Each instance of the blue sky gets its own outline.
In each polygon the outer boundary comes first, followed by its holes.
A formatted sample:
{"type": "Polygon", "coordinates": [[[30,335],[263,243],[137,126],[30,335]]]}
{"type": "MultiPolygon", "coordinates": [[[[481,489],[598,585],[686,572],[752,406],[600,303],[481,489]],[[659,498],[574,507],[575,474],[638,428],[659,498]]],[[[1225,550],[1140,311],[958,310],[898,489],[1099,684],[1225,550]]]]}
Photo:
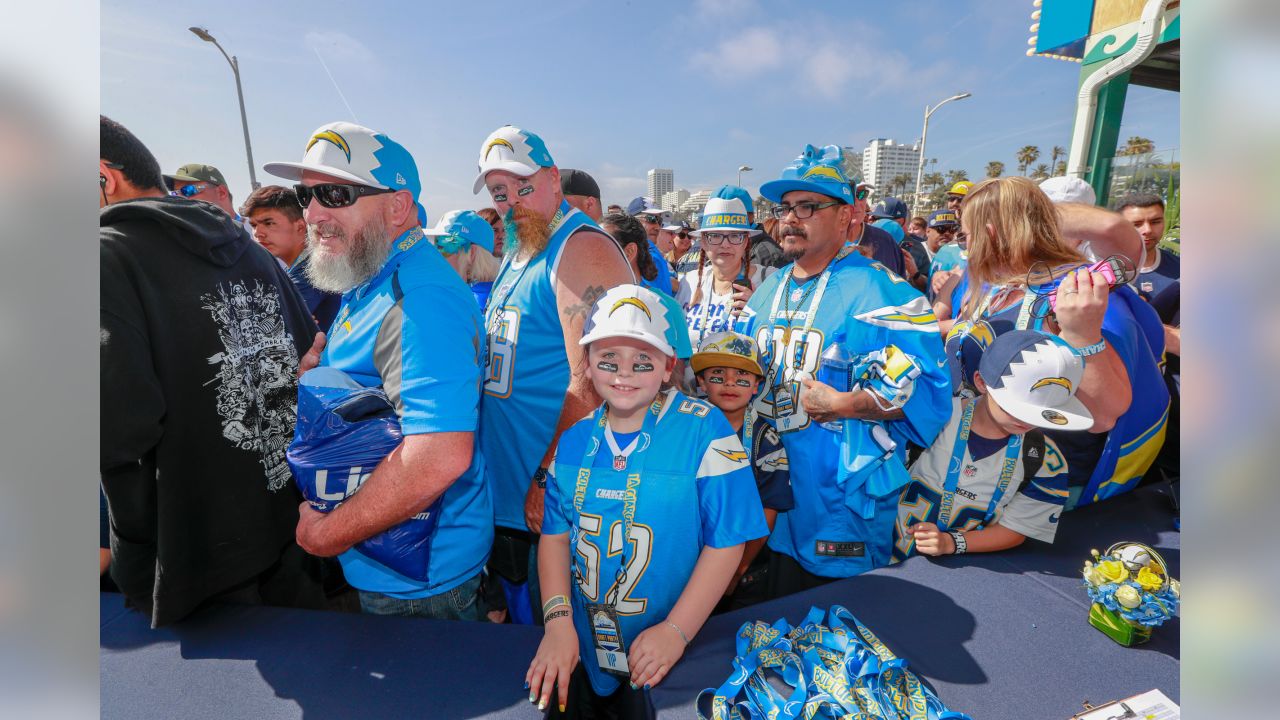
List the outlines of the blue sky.
{"type": "MultiPolygon", "coordinates": [[[[350,120],[385,132],[409,148],[420,167],[424,204],[433,220],[451,209],[485,207],[489,199],[471,194],[478,150],[487,133],[508,122],[540,133],[560,166],[585,169],[600,181],[606,202],[624,202],[645,191],[645,172],[651,167],[673,167],[677,186],[693,190],[734,182],[739,164],[754,167],[742,180],[753,193],[810,143],[864,146],[872,137],[916,141],[925,105],[964,90],[974,97],[947,105],[932,117],[927,151],[939,170],[962,168],[980,179],[989,160],[999,160],[1016,173],[1015,152],[1025,144],[1039,145],[1046,163],[1051,146],[1068,146],[1080,65],[1026,56],[1031,0],[965,0],[912,2],[713,0],[690,2],[599,0],[539,0],[535,2],[283,2],[153,3],[107,0],[101,6],[101,108],[146,142],[167,172],[191,161],[216,165],[224,172],[239,203],[250,186],[232,74],[218,51],[186,30],[204,25],[240,63],[258,178],[264,185],[276,181],[260,169],[267,161],[300,159],[310,131],[332,120],[350,120]]],[[[1132,86],[1121,136],[1146,135],[1162,150],[1179,147],[1179,95],[1132,86]]]]}

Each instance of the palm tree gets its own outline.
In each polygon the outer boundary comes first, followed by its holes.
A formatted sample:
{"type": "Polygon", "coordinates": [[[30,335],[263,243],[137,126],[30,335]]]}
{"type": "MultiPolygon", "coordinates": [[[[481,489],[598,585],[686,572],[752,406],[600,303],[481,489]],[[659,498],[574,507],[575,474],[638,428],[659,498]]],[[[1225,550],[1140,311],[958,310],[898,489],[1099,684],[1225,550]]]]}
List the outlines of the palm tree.
{"type": "Polygon", "coordinates": [[[991,161],[987,163],[986,170],[986,176],[989,178],[996,178],[1001,176],[1005,168],[1005,164],[1000,161],[991,161]]]}
{"type": "Polygon", "coordinates": [[[932,189],[935,189],[944,184],[945,180],[944,176],[942,174],[935,171],[924,175],[922,182],[922,193],[925,187],[932,189]]]}
{"type": "Polygon", "coordinates": [[[958,170],[950,170],[946,172],[947,184],[949,186],[961,181],[968,180],[967,171],[962,169],[958,170]]]}
{"type": "Polygon", "coordinates": [[[899,196],[904,193],[907,186],[913,182],[914,178],[910,175],[906,173],[899,173],[890,180],[890,193],[896,188],[897,192],[893,196],[899,196]]]}
{"type": "Polygon", "coordinates": [[[1027,168],[1039,158],[1040,154],[1039,147],[1028,145],[1019,150],[1015,155],[1019,163],[1019,172],[1025,176],[1027,168]]]}
{"type": "Polygon", "coordinates": [[[1154,142],[1147,138],[1139,136],[1131,136],[1126,142],[1125,147],[1116,153],[1119,155],[1136,155],[1147,154],[1153,152],[1155,148],[1154,142]]]}
{"type": "Polygon", "coordinates": [[[1031,177],[1035,179],[1043,179],[1049,177],[1049,166],[1043,163],[1041,163],[1036,166],[1032,172],[1031,177]]]}
{"type": "Polygon", "coordinates": [[[1067,172],[1067,160],[1063,160],[1059,161],[1055,167],[1055,175],[1065,176],[1067,172]]]}
{"type": "Polygon", "coordinates": [[[1058,166],[1058,157],[1066,157],[1066,151],[1060,146],[1055,145],[1052,149],[1051,154],[1051,160],[1050,167],[1056,169],[1058,166]]]}

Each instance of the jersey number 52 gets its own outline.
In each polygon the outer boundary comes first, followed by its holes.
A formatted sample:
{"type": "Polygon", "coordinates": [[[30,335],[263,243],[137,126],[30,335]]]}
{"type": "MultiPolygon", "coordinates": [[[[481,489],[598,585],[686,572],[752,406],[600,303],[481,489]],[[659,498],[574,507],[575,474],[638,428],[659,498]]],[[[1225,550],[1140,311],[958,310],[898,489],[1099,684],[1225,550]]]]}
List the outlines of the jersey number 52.
{"type": "MultiPolygon", "coordinates": [[[[579,530],[575,548],[586,569],[580,581],[580,589],[590,602],[600,602],[609,598],[613,593],[613,586],[617,585],[617,612],[621,615],[643,614],[647,605],[647,599],[630,597],[648,566],[652,554],[653,532],[647,525],[635,524],[631,527],[630,540],[633,550],[623,573],[601,594],[600,572],[601,562],[601,548],[598,543],[602,528],[602,517],[582,512],[579,518],[579,530]]],[[[623,523],[616,521],[610,525],[605,550],[609,558],[624,552],[623,523]]]]}

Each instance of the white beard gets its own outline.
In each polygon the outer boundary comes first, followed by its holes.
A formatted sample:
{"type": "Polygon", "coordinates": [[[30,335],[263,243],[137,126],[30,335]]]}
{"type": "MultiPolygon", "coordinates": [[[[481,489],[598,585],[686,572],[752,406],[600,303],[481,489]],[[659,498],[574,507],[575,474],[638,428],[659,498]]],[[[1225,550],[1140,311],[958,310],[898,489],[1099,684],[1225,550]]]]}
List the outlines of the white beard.
{"type": "Polygon", "coordinates": [[[370,280],[385,263],[390,251],[392,238],[388,235],[386,224],[381,217],[375,217],[349,237],[335,226],[309,225],[307,241],[311,254],[305,275],[315,288],[327,292],[344,293],[370,280]],[[317,240],[317,234],[323,231],[338,233],[339,237],[347,241],[348,252],[344,254],[335,254],[323,247],[317,240]]]}

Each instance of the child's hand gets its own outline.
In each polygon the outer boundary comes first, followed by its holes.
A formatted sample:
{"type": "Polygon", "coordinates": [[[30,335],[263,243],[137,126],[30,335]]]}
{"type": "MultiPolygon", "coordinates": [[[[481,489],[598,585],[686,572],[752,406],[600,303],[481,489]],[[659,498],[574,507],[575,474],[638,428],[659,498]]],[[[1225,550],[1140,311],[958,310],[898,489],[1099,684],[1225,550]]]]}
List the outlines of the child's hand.
{"type": "Polygon", "coordinates": [[[933,523],[923,522],[911,526],[909,530],[914,538],[917,552],[924,555],[935,556],[954,553],[955,549],[954,539],[948,532],[942,531],[933,523]]]}
{"type": "Polygon", "coordinates": [[[649,688],[661,682],[675,664],[682,656],[686,646],[684,640],[676,629],[664,621],[648,628],[639,634],[633,643],[628,654],[628,663],[631,670],[631,684],[633,688],[649,688]]]}
{"type": "Polygon", "coordinates": [[[562,713],[566,705],[570,678],[579,660],[578,638],[571,617],[562,617],[551,620],[546,626],[544,636],[526,675],[525,686],[529,691],[529,702],[537,702],[539,711],[545,710],[551,699],[552,691],[558,684],[557,703],[562,713]]]}

